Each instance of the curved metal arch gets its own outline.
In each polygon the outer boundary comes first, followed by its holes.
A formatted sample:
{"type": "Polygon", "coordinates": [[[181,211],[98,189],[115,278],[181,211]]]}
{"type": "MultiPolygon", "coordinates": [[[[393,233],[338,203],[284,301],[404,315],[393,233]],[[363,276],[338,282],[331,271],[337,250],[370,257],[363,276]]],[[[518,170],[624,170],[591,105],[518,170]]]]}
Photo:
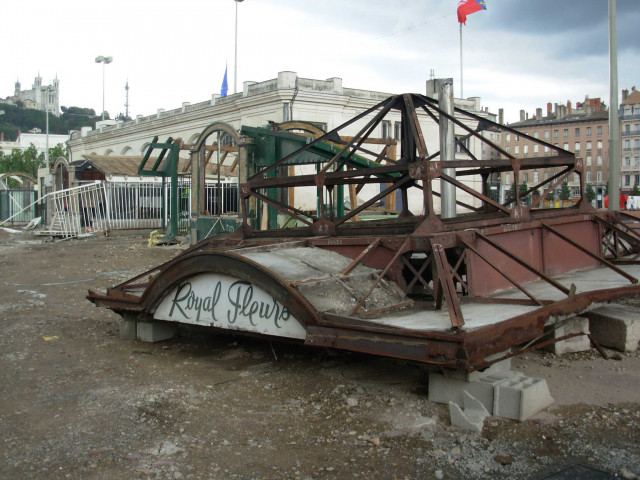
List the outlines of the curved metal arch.
{"type": "Polygon", "coordinates": [[[215,122],[205,128],[202,132],[193,146],[191,150],[193,152],[198,151],[202,148],[205,143],[207,138],[213,133],[218,131],[222,131],[229,134],[233,139],[234,143],[237,145],[239,144],[239,136],[237,130],[231,125],[225,122],[215,122]]]}
{"type": "Polygon", "coordinates": [[[285,131],[300,130],[313,135],[323,135],[328,133],[316,125],[309,122],[299,121],[291,121],[278,124],[278,128],[285,131]]]}
{"type": "Polygon", "coordinates": [[[19,172],[15,171],[13,172],[9,172],[0,174],[0,181],[5,179],[6,178],[13,178],[19,181],[20,181],[19,178],[21,178],[31,182],[32,184],[37,185],[37,179],[35,178],[31,175],[25,172],[19,172]]]}
{"type": "Polygon", "coordinates": [[[149,285],[140,299],[139,303],[144,313],[151,315],[169,292],[182,281],[201,273],[216,273],[225,274],[251,283],[259,287],[269,294],[287,308],[296,319],[305,327],[318,324],[321,320],[319,314],[309,302],[293,287],[277,275],[256,262],[241,256],[228,252],[203,252],[199,251],[179,257],[168,263],[164,269],[149,285]]]}

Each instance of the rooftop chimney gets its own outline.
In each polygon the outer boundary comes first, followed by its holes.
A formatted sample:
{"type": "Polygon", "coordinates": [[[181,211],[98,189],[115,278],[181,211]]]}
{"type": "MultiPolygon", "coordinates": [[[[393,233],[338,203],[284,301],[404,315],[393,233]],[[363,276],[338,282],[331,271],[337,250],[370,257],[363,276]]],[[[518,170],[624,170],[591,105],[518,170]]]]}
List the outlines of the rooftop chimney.
{"type": "Polygon", "coordinates": [[[623,102],[627,100],[629,94],[629,90],[627,89],[623,89],[622,92],[622,100],[623,102]]]}
{"type": "Polygon", "coordinates": [[[547,104],[547,116],[551,116],[552,112],[552,104],[553,103],[549,102],[547,104]]]}
{"type": "Polygon", "coordinates": [[[572,113],[572,104],[570,100],[569,101],[568,99],[567,104],[568,115],[571,115],[572,113]]]}
{"type": "Polygon", "coordinates": [[[503,108],[499,108],[498,115],[498,123],[502,125],[503,123],[504,125],[504,110],[503,108]]]}
{"type": "Polygon", "coordinates": [[[537,108],[536,111],[536,120],[540,120],[542,117],[542,110],[541,108],[537,108]]]}
{"type": "Polygon", "coordinates": [[[520,110],[520,121],[524,121],[525,119],[525,110],[520,110]]]}

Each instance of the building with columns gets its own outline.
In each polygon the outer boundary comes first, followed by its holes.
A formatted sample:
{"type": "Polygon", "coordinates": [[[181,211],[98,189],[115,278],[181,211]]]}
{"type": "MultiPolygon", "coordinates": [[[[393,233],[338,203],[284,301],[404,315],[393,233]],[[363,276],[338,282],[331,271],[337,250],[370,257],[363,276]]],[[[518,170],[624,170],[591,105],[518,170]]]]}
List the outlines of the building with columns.
{"type": "Polygon", "coordinates": [[[622,91],[622,101],[619,108],[621,144],[621,193],[627,194],[631,192],[636,185],[640,188],[640,92],[633,86],[630,93],[627,89],[622,91]]]}

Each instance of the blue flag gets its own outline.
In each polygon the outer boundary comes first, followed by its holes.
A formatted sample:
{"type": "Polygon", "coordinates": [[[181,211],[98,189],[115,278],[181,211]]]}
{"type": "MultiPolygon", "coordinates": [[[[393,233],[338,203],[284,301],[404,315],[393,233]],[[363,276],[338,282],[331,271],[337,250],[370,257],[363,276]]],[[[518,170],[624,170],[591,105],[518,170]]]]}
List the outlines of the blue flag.
{"type": "Polygon", "coordinates": [[[221,87],[220,96],[222,97],[226,97],[227,95],[228,89],[227,72],[227,68],[225,65],[225,72],[222,83],[221,87]]]}

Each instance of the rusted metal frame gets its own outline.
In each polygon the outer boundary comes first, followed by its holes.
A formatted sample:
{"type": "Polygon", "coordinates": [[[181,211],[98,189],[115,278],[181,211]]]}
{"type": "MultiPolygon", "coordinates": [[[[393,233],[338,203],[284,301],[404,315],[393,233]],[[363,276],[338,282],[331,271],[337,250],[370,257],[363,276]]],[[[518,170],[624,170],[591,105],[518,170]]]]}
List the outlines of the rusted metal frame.
{"type": "Polygon", "coordinates": [[[481,239],[506,256],[510,258],[518,264],[536,275],[567,295],[569,296],[570,290],[559,283],[524,260],[514,254],[495,242],[491,240],[486,236],[479,232],[476,232],[476,236],[481,239]]]}
{"type": "Polygon", "coordinates": [[[552,338],[548,340],[536,343],[532,345],[522,348],[516,350],[490,361],[483,361],[478,363],[474,363],[470,368],[469,373],[480,370],[482,370],[496,363],[528,352],[537,350],[553,344],[562,341],[579,336],[590,335],[584,332],[575,332],[560,337],[552,338]]]}
{"type": "Polygon", "coordinates": [[[409,300],[401,303],[383,307],[377,308],[379,309],[368,310],[361,313],[360,316],[364,318],[369,318],[373,317],[382,313],[387,313],[391,311],[401,310],[401,309],[409,307],[413,305],[413,301],[409,300]]]}
{"type": "Polygon", "coordinates": [[[394,105],[395,102],[391,102],[382,108],[352,139],[346,143],[342,149],[323,167],[319,173],[325,173],[332,165],[336,164],[338,158],[342,157],[347,150],[352,149],[341,161],[341,166],[349,160],[354,154],[357,149],[360,149],[362,144],[378,124],[384,118],[394,105]]]}
{"type": "Polygon", "coordinates": [[[507,273],[501,270],[492,262],[482,254],[474,247],[470,243],[463,239],[461,239],[461,243],[468,249],[470,250],[481,259],[489,266],[493,269],[508,281],[519,290],[523,293],[536,304],[542,306],[544,302],[536,298],[536,297],[523,287],[513,278],[507,273]]]}
{"type": "Polygon", "coordinates": [[[603,251],[603,256],[606,256],[606,252],[607,251],[613,257],[613,261],[619,261],[621,260],[620,256],[624,256],[628,252],[625,248],[625,251],[618,251],[618,247],[623,245],[619,241],[618,236],[616,232],[610,229],[604,231],[602,238],[602,247],[606,250],[604,253],[603,251]]]}
{"type": "MultiPolygon", "coordinates": [[[[616,218],[618,225],[620,225],[619,229],[627,233],[633,237],[635,241],[640,242],[640,235],[638,232],[639,228],[632,228],[627,225],[622,219],[616,218]]],[[[624,212],[617,212],[618,217],[625,217],[630,220],[637,224],[640,220],[639,219],[624,212]]]]}
{"type": "MultiPolygon", "coordinates": [[[[535,187],[531,187],[522,194],[522,196],[526,197],[537,189],[537,186],[533,186],[535,187]]],[[[571,174],[571,173],[575,173],[575,167],[568,167],[566,171],[565,171],[567,176],[571,174]]],[[[547,190],[544,192],[546,196],[546,193],[549,191],[547,190]]],[[[542,183],[546,183],[550,180],[546,180],[548,181],[542,183]]]]}
{"type": "Polygon", "coordinates": [[[381,237],[376,237],[374,241],[365,248],[341,273],[341,275],[347,275],[358,265],[371,253],[377,248],[381,241],[381,237]]]}
{"type": "Polygon", "coordinates": [[[555,189],[557,185],[561,183],[570,173],[569,167],[567,167],[567,170],[561,171],[554,175],[550,179],[544,180],[534,187],[534,191],[543,185],[548,184],[552,182],[557,178],[561,176],[566,173],[567,174],[547,188],[543,190],[542,194],[540,195],[538,199],[533,202],[530,206],[530,208],[536,208],[546,197],[551,190],[555,189]]]}
{"type": "Polygon", "coordinates": [[[416,271],[412,264],[404,257],[402,257],[404,265],[408,267],[409,269],[414,275],[413,279],[409,283],[404,290],[406,294],[415,284],[418,280],[424,286],[427,291],[433,293],[433,291],[426,281],[422,278],[422,274],[431,263],[432,255],[428,255],[425,260],[422,266],[416,271]]]}
{"type": "MultiPolygon", "coordinates": [[[[481,141],[497,151],[505,157],[513,160],[515,157],[508,153],[500,147],[476,132],[454,117],[449,115],[437,106],[429,102],[429,106],[437,111],[442,116],[453,122],[458,126],[477,138],[481,141]]],[[[420,106],[432,117],[439,125],[440,119],[433,114],[425,105],[420,106]]],[[[462,113],[464,115],[469,115],[469,112],[455,108],[454,107],[454,112],[462,113]]],[[[473,116],[472,118],[479,119],[481,117],[473,116]]],[[[501,128],[504,127],[497,124],[493,124],[501,128]]],[[[486,120],[482,119],[481,121],[486,123],[486,120]]],[[[428,97],[422,97],[423,99],[428,97]]],[[[490,123],[494,123],[489,121],[490,123]]]]}
{"type": "Polygon", "coordinates": [[[605,259],[597,255],[578,244],[572,240],[546,224],[542,223],[542,228],[547,230],[563,240],[592,258],[598,261],[620,275],[624,277],[634,284],[638,283],[638,279],[624,271],[605,259]]]}
{"type": "Polygon", "coordinates": [[[406,248],[410,241],[410,237],[407,237],[401,246],[383,270],[376,279],[373,284],[365,295],[358,303],[351,312],[350,315],[354,315],[363,305],[365,301],[380,282],[384,276],[395,263],[400,255],[404,253],[406,248]]]}
{"type": "MultiPolygon", "coordinates": [[[[439,244],[432,241],[431,244],[433,253],[434,261],[438,275],[437,281],[440,286],[440,290],[446,301],[447,305],[447,309],[451,324],[456,330],[460,330],[465,324],[463,315],[461,310],[457,292],[453,280],[449,263],[447,259],[445,249],[439,244]]],[[[434,278],[434,288],[436,280],[434,278]]]]}
{"type": "Polygon", "coordinates": [[[601,346],[599,342],[589,333],[587,335],[589,339],[600,354],[605,360],[609,360],[609,356],[608,355],[601,346]]]}
{"type": "Polygon", "coordinates": [[[455,143],[468,155],[475,161],[479,161],[463,143],[464,141],[472,136],[469,132],[468,134],[463,137],[459,139],[455,137],[455,143]]]}
{"type": "Polygon", "coordinates": [[[543,331],[544,325],[547,319],[552,316],[562,316],[574,314],[579,314],[587,309],[589,305],[616,300],[616,299],[640,294],[640,287],[636,285],[629,285],[621,287],[578,293],[499,323],[479,328],[465,333],[465,346],[470,358],[470,363],[477,365],[479,370],[496,361],[486,362],[483,357],[503,351],[516,345],[523,344],[540,335],[543,331]]]}
{"type": "MultiPolygon", "coordinates": [[[[498,124],[490,120],[481,117],[471,112],[455,107],[454,108],[454,112],[460,113],[477,120],[485,125],[493,126],[499,129],[500,131],[505,130],[531,141],[550,148],[559,153],[566,153],[574,157],[576,156],[571,152],[562,149],[554,145],[535,138],[505,125],[498,124]]],[[[486,140],[486,143],[492,145],[496,150],[501,151],[498,147],[488,140],[486,140]]],[[[424,97],[426,99],[431,102],[435,102],[434,100],[424,97]]]]}
{"type": "Polygon", "coordinates": [[[499,203],[479,193],[475,190],[469,187],[449,176],[444,173],[440,173],[439,177],[459,188],[464,191],[503,212],[507,214],[511,213],[510,209],[505,207],[499,203]]]}
{"type": "MultiPolygon", "coordinates": [[[[565,168],[567,169],[561,171],[557,173],[547,180],[547,183],[551,183],[555,178],[556,180],[550,187],[543,191],[540,197],[542,198],[546,197],[550,191],[554,189],[568,177],[570,173],[570,167],[565,168]]],[[[504,206],[510,205],[510,204],[515,202],[517,200],[513,199],[509,201],[505,201],[504,206]]],[[[518,192],[518,189],[515,190],[518,192]]]]}
{"type": "MultiPolygon", "coordinates": [[[[456,200],[456,205],[475,212],[481,212],[483,211],[482,207],[475,207],[471,205],[465,203],[461,201],[456,200]]],[[[424,190],[424,187],[416,183],[414,187],[421,190],[424,190]]],[[[440,198],[441,194],[438,192],[432,192],[432,196],[434,196],[440,198]]],[[[490,197],[485,197],[488,198],[490,197]]]]}
{"type": "Polygon", "coordinates": [[[252,194],[254,197],[266,203],[275,208],[280,212],[304,223],[307,225],[311,226],[313,222],[306,219],[302,215],[309,217],[314,221],[319,220],[315,216],[306,213],[290,205],[286,205],[268,197],[261,194],[253,190],[252,194]]]}
{"type": "Polygon", "coordinates": [[[481,304],[497,304],[512,305],[535,306],[537,307],[547,305],[553,303],[553,300],[542,300],[534,301],[529,299],[515,298],[491,297],[476,297],[464,296],[459,299],[462,304],[474,303],[481,304]]]}
{"type": "Polygon", "coordinates": [[[463,250],[462,253],[458,259],[455,266],[451,267],[452,275],[458,280],[462,287],[464,291],[468,292],[468,287],[467,282],[463,280],[462,276],[457,272],[463,262],[466,262],[466,250],[463,250]]]}
{"type": "Polygon", "coordinates": [[[317,144],[323,141],[336,142],[336,137],[340,138],[338,132],[343,129],[382,107],[394,103],[398,96],[393,96],[386,99],[356,116],[350,120],[308,143],[299,149],[287,155],[271,165],[268,166],[258,172],[248,179],[249,180],[262,177],[269,171],[278,167],[297,155],[317,144]]]}
{"type": "Polygon", "coordinates": [[[405,107],[406,119],[409,125],[412,134],[416,143],[417,150],[420,157],[426,157],[429,155],[417,116],[417,113],[412,98],[411,94],[405,94],[402,96],[405,107]]]}
{"type": "Polygon", "coordinates": [[[636,249],[640,250],[640,240],[633,232],[628,232],[598,216],[592,217],[599,223],[603,226],[607,228],[615,233],[620,235],[628,242],[634,245],[636,249]]]}
{"type": "Polygon", "coordinates": [[[350,213],[339,219],[333,224],[337,227],[347,221],[351,218],[359,214],[359,213],[397,189],[409,182],[413,182],[412,178],[408,176],[405,176],[387,188],[358,207],[354,210],[350,211],[350,213]]]}

